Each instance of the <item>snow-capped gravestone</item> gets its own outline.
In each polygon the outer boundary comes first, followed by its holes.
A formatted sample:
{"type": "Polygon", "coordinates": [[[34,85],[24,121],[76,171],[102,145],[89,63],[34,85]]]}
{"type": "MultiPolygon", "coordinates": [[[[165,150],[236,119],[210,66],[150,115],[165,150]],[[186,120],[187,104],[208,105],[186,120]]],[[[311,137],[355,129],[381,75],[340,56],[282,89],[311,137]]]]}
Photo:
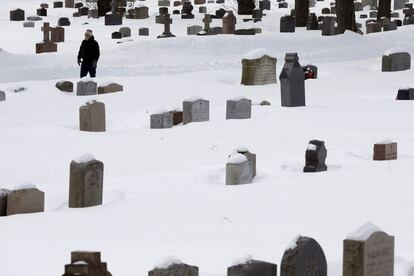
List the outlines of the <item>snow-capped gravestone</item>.
{"type": "Polygon", "coordinates": [[[7,215],[22,214],[40,212],[44,212],[44,193],[33,186],[22,186],[8,193],[7,198],[7,215]]]}
{"type": "Polygon", "coordinates": [[[128,27],[121,27],[119,30],[119,31],[122,35],[122,37],[131,37],[131,29],[128,27]]]}
{"type": "Polygon", "coordinates": [[[36,44],[36,54],[51,52],[57,52],[57,44],[52,42],[50,38],[50,32],[51,32],[53,28],[50,27],[48,22],[45,22],[42,28],[41,29],[43,32],[43,42],[39,43],[36,44]]]}
{"type": "Polygon", "coordinates": [[[99,102],[95,101],[87,102],[86,105],[80,107],[79,112],[79,125],[81,131],[100,132],[106,132],[106,124],[105,107],[104,103],[99,102]]]}
{"type": "Polygon", "coordinates": [[[198,122],[209,121],[209,102],[208,100],[200,99],[190,99],[188,100],[183,102],[183,125],[193,122],[198,122]]]}
{"type": "Polygon", "coordinates": [[[299,59],[297,53],[287,53],[285,57],[285,63],[281,73],[279,77],[281,85],[281,106],[288,107],[305,106],[305,76],[302,68],[298,61],[299,59]]]}
{"type": "Polygon", "coordinates": [[[118,13],[117,8],[118,10],[118,1],[116,0],[112,0],[111,3],[111,12],[105,14],[105,25],[122,25],[122,19],[123,19],[122,15],[118,13]]]}
{"type": "Polygon", "coordinates": [[[139,33],[138,31],[139,36],[149,36],[149,29],[147,28],[139,28],[139,33]]]}
{"type": "Polygon", "coordinates": [[[235,153],[230,156],[226,165],[226,185],[232,185],[247,184],[252,183],[253,177],[251,169],[247,157],[244,155],[239,153],[235,153]]]}
{"type": "Polygon", "coordinates": [[[256,260],[250,259],[243,262],[227,268],[227,276],[277,276],[277,265],[272,263],[256,260]]]}
{"type": "Polygon", "coordinates": [[[331,36],[335,35],[335,17],[327,16],[326,15],[323,19],[322,28],[322,36],[331,36]]]}
{"type": "Polygon", "coordinates": [[[391,72],[398,71],[409,70],[411,66],[411,57],[409,53],[404,51],[401,49],[391,49],[387,51],[386,51],[382,57],[382,72],[391,72]]]}
{"type": "Polygon", "coordinates": [[[148,276],[198,276],[199,274],[199,268],[195,266],[191,266],[183,263],[174,263],[166,266],[158,267],[157,267],[152,270],[148,272],[148,276]]]}
{"type": "Polygon", "coordinates": [[[406,87],[402,87],[404,88],[400,88],[398,91],[396,99],[399,100],[414,100],[414,88],[406,87]]]}
{"type": "Polygon", "coordinates": [[[244,146],[240,146],[234,151],[236,152],[243,155],[247,158],[252,175],[252,177],[255,177],[256,175],[256,154],[249,152],[249,150],[244,146]]]}
{"type": "Polygon", "coordinates": [[[200,32],[202,31],[203,27],[198,25],[190,25],[192,26],[187,26],[187,35],[196,35],[200,32]]]}
{"type": "Polygon", "coordinates": [[[5,101],[6,99],[6,95],[4,91],[0,91],[0,101],[5,101]]]}
{"type": "Polygon", "coordinates": [[[86,155],[72,161],[70,165],[70,177],[69,200],[69,208],[78,208],[94,206],[102,204],[103,194],[103,180],[104,164],[100,161],[96,160],[92,155],[86,155]]]}
{"type": "Polygon", "coordinates": [[[325,163],[326,162],[327,152],[324,141],[315,140],[311,140],[307,148],[305,156],[306,161],[305,166],[303,170],[305,172],[315,172],[326,171],[327,167],[325,163]]]}
{"type": "Polygon", "coordinates": [[[24,21],[25,19],[25,11],[21,9],[16,9],[11,11],[10,12],[10,21],[24,21]]]}
{"type": "Polygon", "coordinates": [[[4,189],[0,189],[0,216],[7,216],[7,196],[10,191],[11,190],[4,189]]]}
{"type": "Polygon", "coordinates": [[[88,251],[72,251],[71,254],[71,263],[65,266],[65,272],[62,276],[74,276],[78,275],[87,276],[113,276],[107,269],[107,263],[101,261],[101,256],[100,252],[88,251]]]}
{"type": "Polygon", "coordinates": [[[364,225],[354,233],[350,234],[343,242],[343,276],[353,276],[357,275],[362,276],[394,276],[394,237],[387,234],[371,223],[364,225]]]}
{"type": "Polygon", "coordinates": [[[51,41],[55,43],[64,42],[65,38],[65,29],[62,27],[53,27],[55,28],[51,28],[51,41]]]}
{"type": "Polygon", "coordinates": [[[46,17],[47,15],[47,9],[43,7],[42,7],[38,9],[37,8],[36,13],[39,17],[40,16],[46,17]]]}
{"type": "Polygon", "coordinates": [[[192,15],[193,7],[193,6],[190,1],[187,1],[183,2],[181,13],[181,18],[184,19],[193,19],[194,17],[193,13],[192,15]]]}
{"type": "Polygon", "coordinates": [[[241,84],[246,85],[263,85],[275,83],[277,82],[276,77],[276,65],[277,61],[275,57],[268,50],[264,49],[256,49],[249,52],[243,56],[242,61],[242,73],[241,84]]]}
{"type": "Polygon", "coordinates": [[[57,82],[55,86],[56,86],[56,88],[63,92],[73,92],[73,83],[69,81],[60,81],[58,82],[57,82]]]}
{"type": "Polygon", "coordinates": [[[173,114],[170,112],[166,111],[164,112],[156,113],[151,115],[150,118],[150,128],[153,129],[158,129],[169,128],[173,127],[173,114]]]}
{"type": "Polygon", "coordinates": [[[241,98],[240,99],[236,99],[230,100],[227,101],[226,115],[226,119],[247,119],[251,118],[251,99],[241,98]]]}
{"type": "Polygon", "coordinates": [[[97,83],[93,81],[89,80],[86,80],[82,81],[82,80],[77,83],[77,96],[96,95],[97,93],[97,83]]]}
{"type": "Polygon", "coordinates": [[[222,33],[225,34],[234,34],[236,27],[237,19],[233,13],[232,11],[227,11],[222,20],[223,22],[223,29],[222,33]]]}
{"type": "Polygon", "coordinates": [[[253,11],[255,8],[255,0],[237,0],[238,4],[238,14],[241,15],[252,15],[253,11]]]}
{"type": "Polygon", "coordinates": [[[106,84],[101,84],[98,88],[98,94],[103,94],[119,92],[123,91],[123,86],[119,84],[115,83],[110,83],[106,84]]]}
{"type": "Polygon", "coordinates": [[[396,160],[397,158],[397,143],[393,143],[392,141],[385,141],[374,144],[374,151],[373,160],[379,161],[388,160],[396,160]]]}
{"type": "Polygon", "coordinates": [[[171,15],[167,13],[165,14],[161,14],[156,17],[156,23],[163,24],[164,26],[164,30],[162,34],[156,37],[159,38],[163,38],[174,37],[176,36],[171,33],[171,28],[172,20],[170,16],[171,15]]]}
{"type": "Polygon", "coordinates": [[[325,255],[321,247],[314,239],[307,237],[303,237],[299,236],[285,251],[282,259],[281,264],[280,276],[297,276],[310,275],[327,276],[327,264],[326,260],[325,255]]]}

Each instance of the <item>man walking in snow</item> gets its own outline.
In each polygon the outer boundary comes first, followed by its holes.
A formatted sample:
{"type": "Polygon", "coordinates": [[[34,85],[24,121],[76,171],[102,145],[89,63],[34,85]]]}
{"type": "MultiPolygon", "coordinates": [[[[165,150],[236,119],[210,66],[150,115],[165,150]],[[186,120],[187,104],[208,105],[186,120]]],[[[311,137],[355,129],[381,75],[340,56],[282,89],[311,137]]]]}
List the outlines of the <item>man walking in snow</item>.
{"type": "Polygon", "coordinates": [[[85,77],[89,73],[92,78],[96,77],[96,72],[97,62],[100,56],[99,44],[95,40],[93,35],[92,30],[88,29],[85,33],[85,38],[82,42],[79,51],[77,59],[78,59],[78,65],[82,65],[81,66],[80,78],[85,77]]]}

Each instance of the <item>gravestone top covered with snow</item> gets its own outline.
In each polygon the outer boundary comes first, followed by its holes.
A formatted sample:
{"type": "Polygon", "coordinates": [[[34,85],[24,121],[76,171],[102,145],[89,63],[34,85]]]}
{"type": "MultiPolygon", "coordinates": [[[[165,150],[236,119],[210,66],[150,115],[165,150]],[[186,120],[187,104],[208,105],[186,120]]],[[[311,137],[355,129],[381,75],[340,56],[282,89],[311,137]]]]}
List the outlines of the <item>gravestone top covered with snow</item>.
{"type": "Polygon", "coordinates": [[[388,50],[383,54],[382,59],[382,71],[385,72],[393,72],[398,71],[409,70],[411,67],[411,55],[407,52],[400,48],[393,48],[388,50]]]}
{"type": "Polygon", "coordinates": [[[307,237],[298,236],[286,250],[284,253],[281,264],[281,276],[297,276],[310,275],[327,276],[327,264],[326,260],[325,255],[321,247],[316,240],[311,238],[307,237]]]}
{"type": "Polygon", "coordinates": [[[269,84],[276,83],[276,66],[277,60],[272,53],[266,49],[261,48],[255,49],[245,54],[242,59],[242,75],[241,84],[246,85],[264,85],[269,84]]]}
{"type": "Polygon", "coordinates": [[[356,275],[367,276],[394,276],[394,248],[395,246],[394,237],[389,235],[370,222],[359,228],[357,231],[348,235],[343,244],[343,276],[352,276],[356,275]]]}

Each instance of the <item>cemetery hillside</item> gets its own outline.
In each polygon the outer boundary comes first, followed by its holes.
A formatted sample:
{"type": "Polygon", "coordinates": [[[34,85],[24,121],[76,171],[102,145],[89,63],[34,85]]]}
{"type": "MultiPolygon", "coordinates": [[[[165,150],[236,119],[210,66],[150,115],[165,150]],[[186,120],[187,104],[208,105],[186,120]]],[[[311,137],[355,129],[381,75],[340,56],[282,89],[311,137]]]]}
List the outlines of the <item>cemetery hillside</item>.
{"type": "Polygon", "coordinates": [[[414,276],[414,126],[409,120],[414,117],[414,72],[411,65],[414,52],[414,0],[0,0],[0,276],[352,276],[414,276]]]}

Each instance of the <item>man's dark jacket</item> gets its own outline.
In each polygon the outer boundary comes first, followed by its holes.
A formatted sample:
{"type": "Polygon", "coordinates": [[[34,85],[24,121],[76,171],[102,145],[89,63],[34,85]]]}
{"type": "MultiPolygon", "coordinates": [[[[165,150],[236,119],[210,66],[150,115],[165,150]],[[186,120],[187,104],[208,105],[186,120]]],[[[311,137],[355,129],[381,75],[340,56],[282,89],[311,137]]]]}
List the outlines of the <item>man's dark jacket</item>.
{"type": "Polygon", "coordinates": [[[93,36],[88,39],[90,40],[83,40],[78,54],[78,60],[83,59],[83,64],[92,64],[94,60],[95,61],[98,61],[100,54],[99,46],[97,42],[95,40],[93,36]]]}

